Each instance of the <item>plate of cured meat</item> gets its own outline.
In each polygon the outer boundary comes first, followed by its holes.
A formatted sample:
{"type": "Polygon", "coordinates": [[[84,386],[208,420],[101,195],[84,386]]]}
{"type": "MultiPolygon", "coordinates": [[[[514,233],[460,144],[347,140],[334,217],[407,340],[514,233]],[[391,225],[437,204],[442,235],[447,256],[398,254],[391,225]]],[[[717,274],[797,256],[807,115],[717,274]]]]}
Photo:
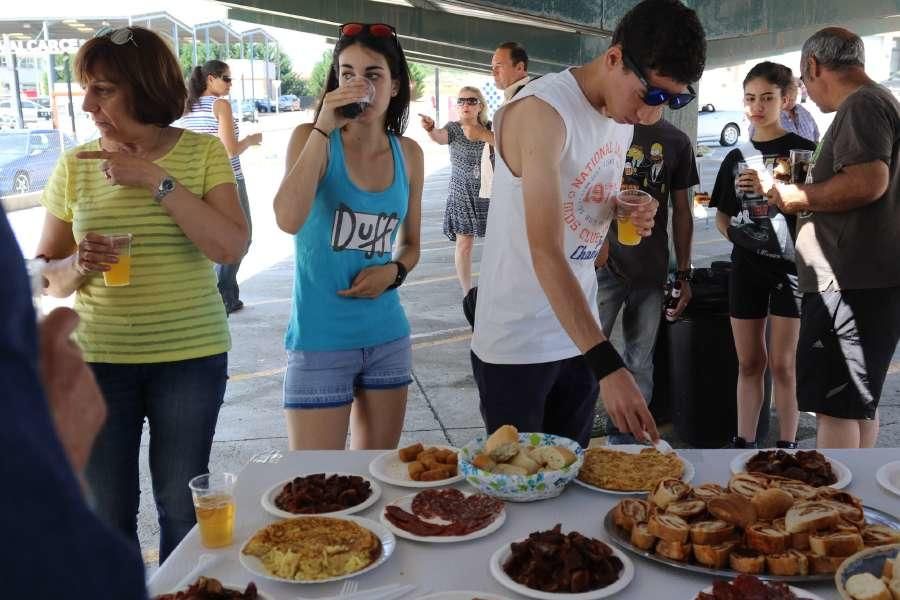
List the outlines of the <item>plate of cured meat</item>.
{"type": "Polygon", "coordinates": [[[796,587],[779,582],[768,583],[750,575],[742,574],[732,581],[722,580],[716,581],[712,586],[708,586],[695,596],[691,596],[691,600],[754,600],[758,599],[773,600],[822,600],[821,597],[796,587]]]}
{"type": "Polygon", "coordinates": [[[439,489],[429,489],[399,498],[387,505],[381,516],[381,522],[396,536],[415,541],[438,543],[446,543],[466,541],[486,536],[500,528],[506,519],[505,503],[501,500],[480,493],[468,493],[452,488],[439,489]]]}

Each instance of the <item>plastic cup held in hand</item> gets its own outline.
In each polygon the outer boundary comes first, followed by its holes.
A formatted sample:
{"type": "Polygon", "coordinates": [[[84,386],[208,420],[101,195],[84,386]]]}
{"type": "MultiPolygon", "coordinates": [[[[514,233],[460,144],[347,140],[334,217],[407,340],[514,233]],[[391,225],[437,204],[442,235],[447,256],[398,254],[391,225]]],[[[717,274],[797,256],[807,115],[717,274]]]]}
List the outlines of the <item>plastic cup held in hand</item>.
{"type": "Polygon", "coordinates": [[[118,256],[118,262],[109,264],[110,270],[103,272],[104,283],[108,287],[117,287],[130,285],[131,250],[133,235],[129,233],[123,234],[110,234],[106,236],[109,243],[113,245],[118,256]]]}
{"type": "Polygon", "coordinates": [[[343,116],[353,119],[363,113],[370,104],[374,102],[375,96],[375,87],[368,78],[360,76],[355,76],[342,83],[342,85],[357,81],[363,81],[367,86],[367,91],[365,96],[359,101],[343,106],[339,110],[343,116]]]}
{"type": "Polygon", "coordinates": [[[636,210],[650,202],[652,198],[649,194],[641,190],[626,189],[619,192],[616,197],[616,214],[618,239],[620,244],[628,246],[634,246],[640,244],[641,238],[631,218],[632,215],[636,210]]]}

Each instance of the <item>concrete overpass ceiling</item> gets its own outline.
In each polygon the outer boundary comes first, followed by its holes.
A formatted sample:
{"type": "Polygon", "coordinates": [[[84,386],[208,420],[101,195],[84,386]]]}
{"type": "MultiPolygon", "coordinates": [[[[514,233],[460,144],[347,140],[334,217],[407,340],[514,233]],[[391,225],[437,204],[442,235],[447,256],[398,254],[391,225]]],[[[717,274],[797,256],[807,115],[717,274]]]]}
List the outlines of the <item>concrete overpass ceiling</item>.
{"type": "MultiPolygon", "coordinates": [[[[413,59],[421,62],[486,71],[497,43],[513,40],[523,43],[529,51],[531,72],[541,73],[588,61],[608,47],[610,33],[621,16],[636,4],[638,0],[339,0],[218,0],[230,9],[229,18],[334,37],[339,24],[350,21],[390,23],[396,27],[404,47],[413,59]]],[[[791,0],[788,8],[783,0],[686,0],[698,12],[709,37],[708,68],[723,66],[756,57],[797,50],[812,32],[825,25],[842,24],[864,35],[900,30],[900,0],[791,0]]]]}

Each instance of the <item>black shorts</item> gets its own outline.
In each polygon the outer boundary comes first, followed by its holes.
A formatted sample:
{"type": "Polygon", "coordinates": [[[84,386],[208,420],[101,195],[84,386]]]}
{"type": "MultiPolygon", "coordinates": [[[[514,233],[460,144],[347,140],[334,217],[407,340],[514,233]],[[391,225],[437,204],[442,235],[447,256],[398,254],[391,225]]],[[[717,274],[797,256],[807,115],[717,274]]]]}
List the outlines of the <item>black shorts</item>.
{"type": "Polygon", "coordinates": [[[862,420],[874,419],[884,382],[900,336],[900,287],[863,290],[833,290],[804,294],[797,354],[797,382],[799,410],[845,419],[862,420]]]}
{"type": "Polygon", "coordinates": [[[576,441],[583,447],[588,447],[593,423],[593,414],[599,391],[598,381],[582,355],[558,361],[532,364],[494,364],[482,362],[474,352],[470,352],[474,376],[479,390],[481,411],[488,434],[492,433],[501,426],[507,424],[514,425],[520,432],[540,432],[563,436],[576,441]]]}
{"type": "Polygon", "coordinates": [[[739,319],[763,319],[770,315],[791,318],[800,318],[800,307],[802,295],[798,292],[798,280],[796,274],[786,273],[776,267],[767,270],[754,261],[733,254],[733,264],[729,279],[729,312],[731,317],[739,319]]]}

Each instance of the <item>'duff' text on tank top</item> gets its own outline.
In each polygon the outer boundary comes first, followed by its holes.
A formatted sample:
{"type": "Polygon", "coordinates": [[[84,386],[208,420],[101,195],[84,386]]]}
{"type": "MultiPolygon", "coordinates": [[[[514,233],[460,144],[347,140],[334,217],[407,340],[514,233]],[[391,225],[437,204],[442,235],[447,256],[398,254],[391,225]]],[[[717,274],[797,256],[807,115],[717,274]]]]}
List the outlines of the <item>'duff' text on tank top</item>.
{"type": "Polygon", "coordinates": [[[332,248],[336,251],[352,250],[365,252],[366,259],[376,255],[381,256],[392,250],[391,235],[398,226],[399,220],[397,213],[381,213],[375,214],[356,212],[348,206],[342,203],[335,212],[332,233],[332,248]]]}

